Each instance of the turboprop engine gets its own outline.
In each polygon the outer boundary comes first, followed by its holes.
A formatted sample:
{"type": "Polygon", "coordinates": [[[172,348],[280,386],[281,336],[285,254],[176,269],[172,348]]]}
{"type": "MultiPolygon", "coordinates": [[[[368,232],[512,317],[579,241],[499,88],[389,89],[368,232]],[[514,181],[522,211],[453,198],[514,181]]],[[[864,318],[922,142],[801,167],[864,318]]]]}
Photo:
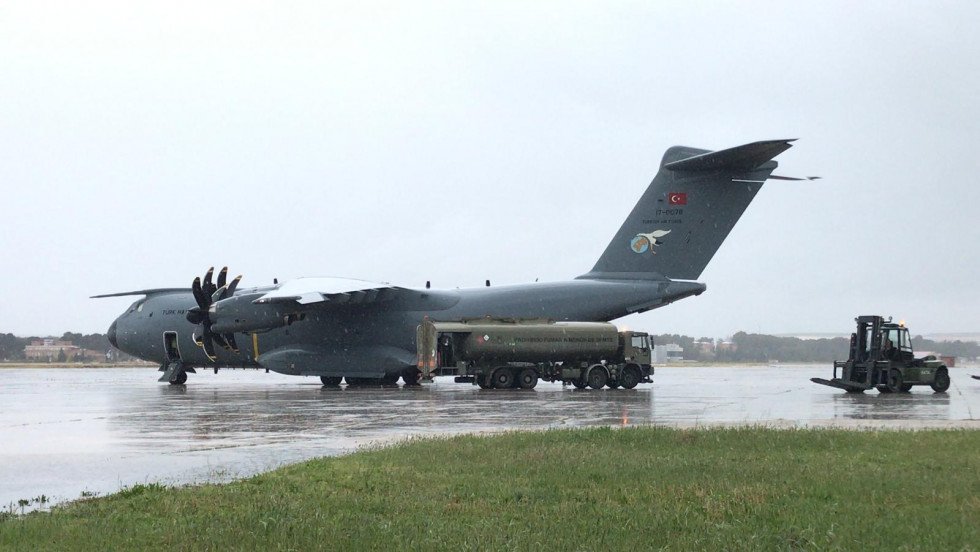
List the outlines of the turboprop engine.
{"type": "Polygon", "coordinates": [[[263,331],[287,325],[305,317],[304,313],[287,312],[284,305],[280,303],[255,303],[265,292],[254,292],[235,295],[235,291],[242,276],[237,276],[230,284],[226,284],[228,267],[221,268],[216,283],[212,283],[213,267],[208,270],[203,280],[195,277],[191,287],[197,306],[187,310],[186,319],[197,326],[193,336],[195,342],[204,349],[210,360],[216,360],[214,344],[239,354],[239,350],[233,333],[263,331]]]}

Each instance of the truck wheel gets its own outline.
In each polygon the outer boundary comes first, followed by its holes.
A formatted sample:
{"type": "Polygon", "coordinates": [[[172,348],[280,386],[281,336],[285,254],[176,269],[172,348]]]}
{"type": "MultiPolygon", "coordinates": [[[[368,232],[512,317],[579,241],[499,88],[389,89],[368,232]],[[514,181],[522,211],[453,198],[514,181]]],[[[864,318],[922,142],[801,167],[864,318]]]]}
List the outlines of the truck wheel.
{"type": "Polygon", "coordinates": [[[517,383],[521,389],[532,389],[538,384],[538,374],[536,370],[528,368],[521,371],[518,376],[517,383]]]}
{"type": "Polygon", "coordinates": [[[903,384],[903,379],[901,373],[898,369],[891,369],[888,375],[886,384],[890,392],[895,393],[901,392],[903,384]]]}
{"type": "Polygon", "coordinates": [[[508,389],[514,386],[514,373],[508,368],[499,368],[491,375],[491,383],[493,388],[498,389],[508,389]]]}
{"type": "Polygon", "coordinates": [[[479,375],[476,378],[476,382],[478,386],[482,389],[491,389],[492,386],[490,380],[489,376],[479,375]]]}
{"type": "Polygon", "coordinates": [[[590,387],[597,390],[605,386],[608,380],[608,374],[605,368],[600,365],[596,365],[589,370],[587,378],[587,382],[590,387]]]}
{"type": "Polygon", "coordinates": [[[631,364],[626,366],[622,374],[620,383],[624,389],[632,389],[637,386],[641,378],[640,369],[635,365],[631,364]]]}
{"type": "Polygon", "coordinates": [[[326,386],[335,387],[341,385],[342,377],[325,376],[321,376],[320,378],[323,385],[326,386]]]}
{"type": "Polygon", "coordinates": [[[620,385],[619,381],[614,378],[609,378],[606,385],[609,389],[615,389],[619,387],[620,387],[620,385]]]}
{"type": "Polygon", "coordinates": [[[947,391],[951,382],[948,371],[945,367],[939,367],[936,372],[931,386],[934,391],[939,393],[947,391]]]}
{"type": "Polygon", "coordinates": [[[580,389],[584,389],[587,385],[587,383],[581,377],[570,381],[575,388],[582,390],[580,389]]]}
{"type": "Polygon", "coordinates": [[[906,393],[910,392],[914,384],[910,384],[906,383],[907,384],[903,384],[901,388],[901,392],[906,393]]]}

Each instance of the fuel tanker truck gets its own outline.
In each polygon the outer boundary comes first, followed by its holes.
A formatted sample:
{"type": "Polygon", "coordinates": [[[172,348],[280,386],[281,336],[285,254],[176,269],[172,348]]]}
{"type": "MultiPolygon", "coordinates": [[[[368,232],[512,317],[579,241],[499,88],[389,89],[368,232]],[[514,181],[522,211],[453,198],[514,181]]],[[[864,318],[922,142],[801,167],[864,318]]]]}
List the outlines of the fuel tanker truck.
{"type": "Polygon", "coordinates": [[[651,383],[651,360],[652,344],[648,333],[618,330],[614,324],[601,322],[557,322],[546,319],[516,319],[482,318],[443,322],[426,319],[417,329],[418,365],[424,383],[436,376],[453,375],[457,383],[472,383],[484,389],[534,388],[539,380],[568,383],[580,389],[587,387],[598,389],[603,387],[631,389],[640,383],[651,383]]]}

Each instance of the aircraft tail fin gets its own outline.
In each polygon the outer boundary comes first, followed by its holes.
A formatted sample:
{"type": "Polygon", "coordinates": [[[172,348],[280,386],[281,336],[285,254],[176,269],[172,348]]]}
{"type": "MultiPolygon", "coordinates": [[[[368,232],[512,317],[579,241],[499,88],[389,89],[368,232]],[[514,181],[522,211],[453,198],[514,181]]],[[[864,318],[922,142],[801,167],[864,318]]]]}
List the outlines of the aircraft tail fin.
{"type": "Polygon", "coordinates": [[[772,158],[791,147],[792,140],[773,140],[752,143],[724,150],[713,151],[684,147],[672,147],[664,154],[659,171],[592,270],[579,279],[697,279],[763,184],[778,165],[772,158]]]}

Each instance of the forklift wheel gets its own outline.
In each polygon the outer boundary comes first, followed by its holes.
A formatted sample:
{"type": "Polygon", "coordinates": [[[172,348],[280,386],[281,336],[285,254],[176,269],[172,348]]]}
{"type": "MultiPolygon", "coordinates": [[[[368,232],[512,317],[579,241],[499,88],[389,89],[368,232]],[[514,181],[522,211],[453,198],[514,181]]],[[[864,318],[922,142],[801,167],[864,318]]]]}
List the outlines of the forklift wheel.
{"type": "Polygon", "coordinates": [[[930,385],[935,392],[943,392],[947,391],[950,385],[950,379],[948,371],[944,366],[936,371],[933,383],[930,385]]]}
{"type": "Polygon", "coordinates": [[[901,392],[903,385],[903,380],[901,372],[897,369],[891,369],[888,375],[887,382],[887,386],[890,392],[895,393],[901,392]]]}

